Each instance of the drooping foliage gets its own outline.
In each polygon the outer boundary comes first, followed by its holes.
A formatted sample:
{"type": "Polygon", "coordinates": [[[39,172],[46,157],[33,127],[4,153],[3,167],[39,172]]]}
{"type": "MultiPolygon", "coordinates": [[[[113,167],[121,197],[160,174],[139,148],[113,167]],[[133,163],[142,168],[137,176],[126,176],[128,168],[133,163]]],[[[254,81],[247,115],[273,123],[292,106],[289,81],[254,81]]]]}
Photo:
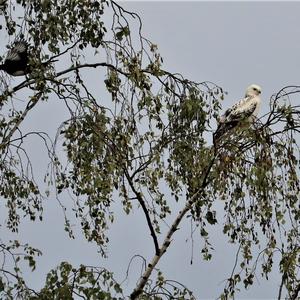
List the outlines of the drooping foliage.
{"type": "MultiPolygon", "coordinates": [[[[188,215],[199,228],[199,236],[204,242],[201,250],[204,259],[210,260],[213,254],[209,231],[221,227],[230,242],[239,245],[234,268],[221,296],[225,299],[234,295],[241,281],[246,288],[252,284],[256,273],[261,273],[266,279],[272,270],[274,253],[279,253],[282,279],[279,295],[285,291],[290,298],[296,299],[300,288],[298,275],[299,261],[299,151],[297,143],[299,124],[299,107],[293,102],[300,91],[298,86],[285,87],[270,99],[270,112],[251,127],[229,132],[217,148],[212,146],[212,133],[224,94],[223,89],[210,82],[198,83],[185,79],[182,75],[165,70],[157,46],[142,36],[142,23],[139,16],[124,9],[114,1],[94,0],[46,0],[42,1],[2,1],[0,5],[1,15],[1,37],[8,45],[18,38],[24,38],[30,45],[30,68],[32,72],[16,85],[3,72],[1,79],[1,106],[0,135],[1,139],[0,192],[8,213],[6,225],[10,230],[17,231],[21,220],[28,217],[33,221],[42,220],[44,198],[58,199],[65,216],[65,230],[74,238],[70,219],[75,217],[86,239],[97,244],[102,255],[107,256],[108,234],[109,227],[116,217],[113,204],[118,203],[130,217],[133,209],[140,209],[150,232],[142,238],[152,237],[154,255],[150,264],[145,264],[144,273],[130,298],[153,299],[193,298],[192,292],[177,282],[167,279],[159,272],[155,281],[150,280],[152,272],[168,249],[180,222],[188,215]],[[65,111],[54,136],[47,132],[25,127],[24,122],[30,119],[30,114],[41,105],[55,106],[56,111],[65,111]],[[42,141],[49,164],[43,183],[35,174],[38,166],[32,165],[30,143],[34,137],[42,141]],[[222,212],[216,210],[216,203],[223,202],[222,212]],[[166,219],[172,224],[168,229],[165,225],[166,219]]],[[[3,264],[0,277],[0,295],[12,300],[16,295],[32,299],[51,299],[53,295],[67,300],[79,295],[86,299],[113,299],[125,297],[120,285],[113,278],[111,272],[96,265],[74,267],[68,262],[64,262],[56,269],[49,272],[43,289],[35,292],[27,286],[19,268],[19,259],[15,259],[15,269],[10,269],[11,263],[3,264]]],[[[34,255],[42,253],[26,245],[25,253],[31,267],[35,265],[34,255]]],[[[2,254],[10,252],[12,248],[4,243],[2,254]]]]}

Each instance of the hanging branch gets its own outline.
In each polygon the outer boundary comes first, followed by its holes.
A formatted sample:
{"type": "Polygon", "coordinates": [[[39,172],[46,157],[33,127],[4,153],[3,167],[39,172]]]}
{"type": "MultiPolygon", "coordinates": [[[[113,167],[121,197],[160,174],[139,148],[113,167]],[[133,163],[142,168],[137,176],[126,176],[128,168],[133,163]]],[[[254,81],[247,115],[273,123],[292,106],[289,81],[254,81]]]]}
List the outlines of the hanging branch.
{"type": "Polygon", "coordinates": [[[153,270],[164,254],[167,250],[171,243],[171,239],[174,234],[178,229],[178,226],[186,214],[192,207],[195,202],[198,198],[203,192],[208,183],[207,179],[217,156],[215,151],[214,154],[207,168],[200,188],[193,195],[187,202],[184,208],[180,211],[178,215],[172,224],[169,230],[166,235],[162,245],[159,250],[159,254],[154,256],[151,261],[148,265],[140,280],[138,284],[130,296],[130,299],[133,300],[137,299],[140,294],[142,293],[145,286],[150,277],[153,270]]]}

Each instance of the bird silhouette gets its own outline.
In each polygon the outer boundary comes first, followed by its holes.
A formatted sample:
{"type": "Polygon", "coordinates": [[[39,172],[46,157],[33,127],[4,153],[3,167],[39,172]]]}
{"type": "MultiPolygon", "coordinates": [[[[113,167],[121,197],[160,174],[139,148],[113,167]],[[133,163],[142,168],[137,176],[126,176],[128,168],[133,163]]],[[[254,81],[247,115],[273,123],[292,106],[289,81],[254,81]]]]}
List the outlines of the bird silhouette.
{"type": "Polygon", "coordinates": [[[23,40],[19,40],[21,41],[16,41],[13,46],[8,52],[3,64],[0,65],[0,70],[2,70],[13,76],[20,76],[25,75],[30,72],[29,71],[29,67],[28,63],[29,61],[28,48],[29,46],[27,42],[23,40]]]}

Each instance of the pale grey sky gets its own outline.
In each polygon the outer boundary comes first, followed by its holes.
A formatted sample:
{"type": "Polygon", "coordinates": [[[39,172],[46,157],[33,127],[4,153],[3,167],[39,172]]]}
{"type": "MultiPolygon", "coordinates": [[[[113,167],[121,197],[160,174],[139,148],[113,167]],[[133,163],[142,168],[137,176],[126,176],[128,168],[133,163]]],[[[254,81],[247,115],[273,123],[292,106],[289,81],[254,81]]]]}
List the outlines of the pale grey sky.
{"type": "MultiPolygon", "coordinates": [[[[300,62],[300,3],[294,2],[255,2],[251,3],[227,2],[122,2],[123,6],[138,13],[143,20],[143,34],[153,42],[157,44],[164,59],[164,68],[174,72],[179,72],[189,79],[196,81],[213,81],[229,92],[223,103],[224,108],[229,106],[244,95],[245,89],[249,84],[256,83],[262,87],[262,113],[268,111],[268,101],[271,95],[286,85],[299,84],[300,62]]],[[[86,242],[78,235],[76,240],[69,240],[63,230],[63,216],[55,199],[50,198],[45,205],[44,222],[40,224],[24,222],[18,235],[10,234],[1,226],[1,238],[18,238],[42,250],[44,255],[38,259],[36,272],[27,275],[34,288],[40,287],[45,278],[46,272],[55,267],[61,260],[68,260],[75,264],[102,265],[106,266],[116,273],[116,278],[120,280],[124,278],[129,259],[135,254],[140,254],[151,260],[153,253],[152,242],[141,211],[137,210],[133,215],[126,217],[116,202],[115,206],[119,216],[111,227],[110,244],[108,249],[109,259],[104,259],[97,255],[96,247],[86,242]]],[[[222,280],[230,274],[234,259],[233,253],[237,246],[228,245],[216,226],[212,230],[215,253],[212,262],[202,262],[200,252],[201,239],[195,238],[193,266],[189,264],[191,257],[191,241],[186,242],[190,234],[190,224],[186,219],[174,237],[174,241],[169,250],[159,265],[167,278],[177,280],[185,284],[194,291],[198,299],[210,298],[215,299],[223,288],[222,280]]],[[[31,115],[26,126],[36,128],[49,130],[54,135],[53,127],[58,124],[58,116],[65,113],[56,110],[55,103],[42,103],[31,115]]],[[[237,298],[272,299],[276,297],[279,283],[276,270],[267,282],[257,278],[254,286],[248,291],[242,291],[237,298]]],[[[137,262],[132,265],[132,271],[124,287],[128,294],[134,286],[141,265],[137,262]]],[[[36,164],[46,167],[45,157],[35,156],[36,164]]]]}

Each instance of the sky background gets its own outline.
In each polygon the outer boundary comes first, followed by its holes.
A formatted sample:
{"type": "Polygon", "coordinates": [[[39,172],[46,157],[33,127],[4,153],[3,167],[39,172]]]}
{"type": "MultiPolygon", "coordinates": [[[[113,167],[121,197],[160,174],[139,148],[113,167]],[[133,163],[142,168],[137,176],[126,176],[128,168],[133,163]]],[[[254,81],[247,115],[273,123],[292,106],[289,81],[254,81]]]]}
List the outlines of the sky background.
{"type": "MultiPolygon", "coordinates": [[[[243,97],[247,86],[253,83],[259,84],[262,88],[262,96],[263,101],[261,115],[268,111],[268,103],[271,95],[286,85],[299,84],[300,62],[300,3],[294,2],[174,2],[121,2],[124,7],[139,14],[143,23],[143,35],[157,45],[164,60],[164,69],[182,74],[187,78],[197,82],[212,81],[228,92],[222,106],[226,108],[243,97]]],[[[106,266],[116,274],[116,278],[120,281],[125,278],[127,267],[131,257],[136,254],[140,254],[150,260],[153,256],[153,245],[141,211],[137,210],[127,218],[118,204],[114,203],[118,217],[111,227],[108,259],[101,258],[95,246],[82,239],[78,230],[77,240],[69,240],[63,230],[63,216],[57,202],[50,198],[45,203],[44,222],[40,223],[23,222],[18,234],[11,234],[2,227],[0,233],[3,240],[13,239],[17,238],[40,249],[44,255],[38,259],[36,273],[25,273],[32,286],[38,289],[42,286],[46,273],[64,260],[79,264],[106,266]]],[[[202,262],[200,252],[201,240],[196,238],[192,248],[190,237],[190,222],[185,219],[179,230],[174,236],[174,240],[168,252],[161,261],[159,266],[167,278],[177,280],[186,285],[195,292],[197,299],[216,299],[223,287],[222,281],[230,275],[234,260],[235,246],[228,244],[217,226],[211,231],[213,245],[215,250],[212,262],[202,262]],[[193,265],[190,264],[192,249],[194,250],[193,265]]],[[[32,113],[30,118],[24,126],[48,131],[54,136],[60,117],[65,113],[57,110],[55,104],[43,103],[32,113]]],[[[275,269],[268,282],[256,277],[254,287],[239,294],[238,299],[272,299],[276,297],[279,284],[278,273],[275,269]]],[[[137,259],[132,264],[129,278],[123,284],[128,294],[134,286],[141,270],[141,262],[137,259]]],[[[36,155],[33,162],[41,166],[41,176],[46,168],[46,156],[36,155]]],[[[38,140],[34,148],[40,147],[38,140]]],[[[6,216],[2,213],[2,220],[6,216]]]]}

